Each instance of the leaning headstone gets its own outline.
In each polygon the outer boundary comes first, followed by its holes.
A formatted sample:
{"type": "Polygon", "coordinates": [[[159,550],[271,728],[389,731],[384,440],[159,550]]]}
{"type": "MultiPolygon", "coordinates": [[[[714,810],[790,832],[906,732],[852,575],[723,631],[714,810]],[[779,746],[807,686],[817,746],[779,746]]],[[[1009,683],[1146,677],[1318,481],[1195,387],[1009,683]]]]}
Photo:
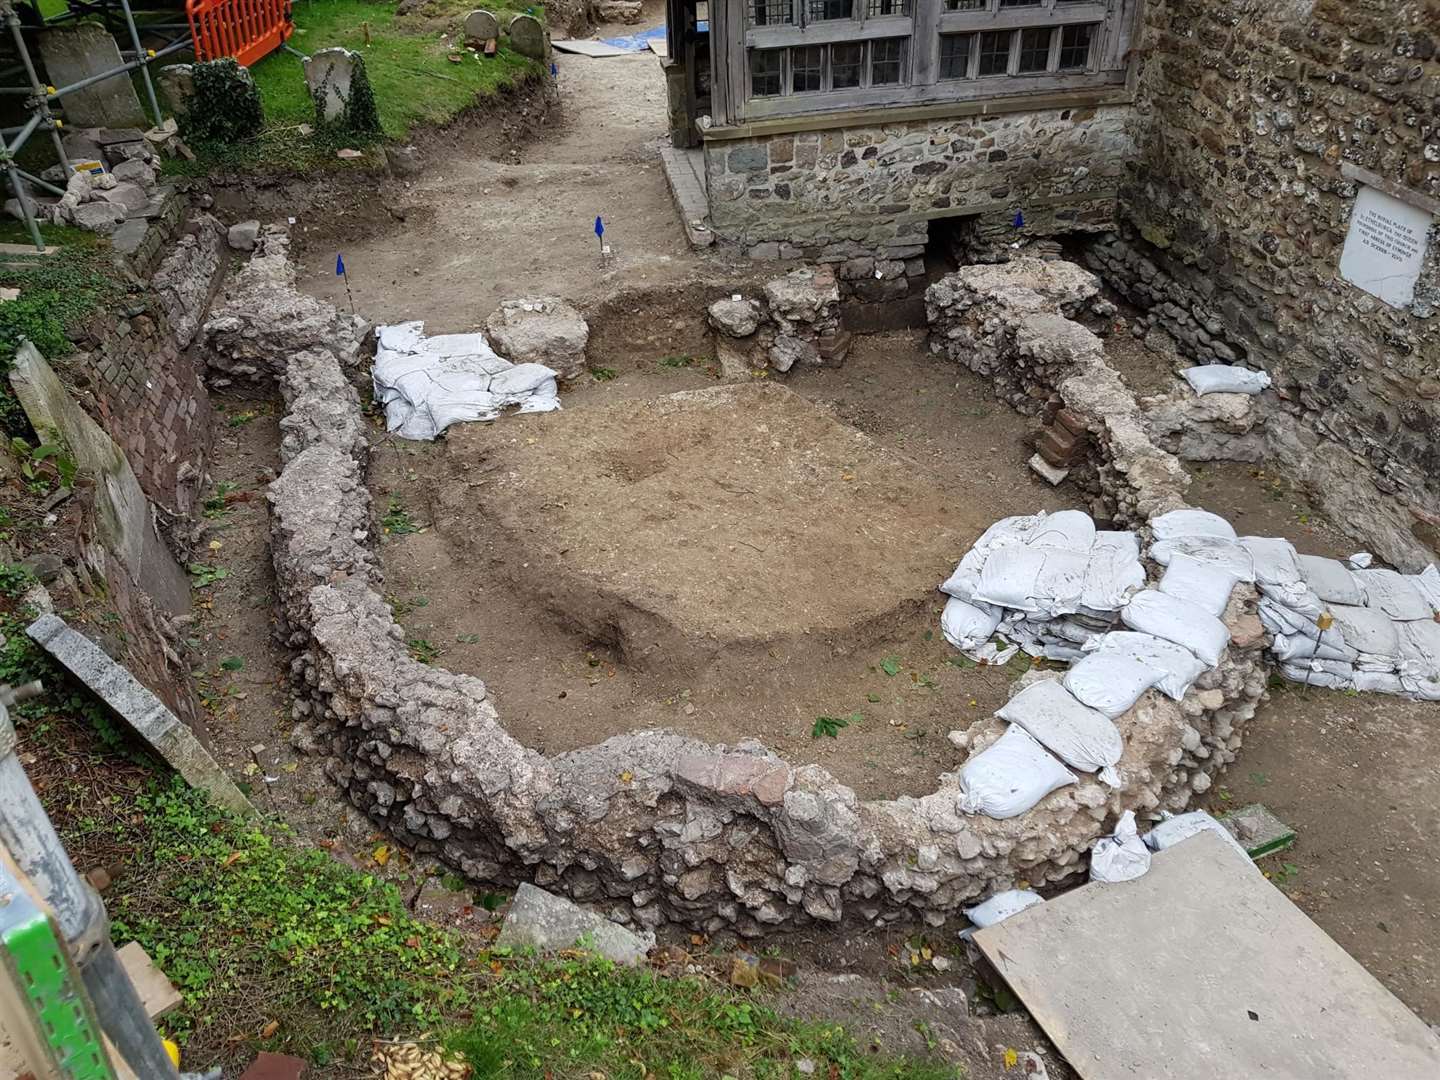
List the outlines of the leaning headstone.
{"type": "Polygon", "coordinates": [[[468,44],[477,45],[499,37],[499,25],[497,17],[492,13],[483,9],[472,11],[466,16],[463,26],[465,39],[468,44]]]}
{"type": "Polygon", "coordinates": [[[315,105],[317,124],[322,127],[335,128],[360,135],[377,135],[381,132],[378,111],[366,71],[363,57],[358,53],[341,48],[326,48],[318,51],[304,62],[305,76],[315,105]]]}
{"type": "Polygon", "coordinates": [[[174,64],[161,67],[156,74],[156,79],[164,99],[174,116],[181,117],[188,112],[194,91],[193,67],[189,64],[174,64]]]}
{"type": "Polygon", "coordinates": [[[537,18],[523,14],[518,14],[510,22],[507,30],[510,40],[510,47],[521,55],[544,61],[549,55],[549,41],[543,25],[537,18]]]}
{"type": "MultiPolygon", "coordinates": [[[[40,49],[50,85],[63,87],[121,66],[123,62],[116,41],[99,23],[77,23],[62,29],[45,30],[40,36],[40,49]]],[[[149,122],[142,109],[129,73],[122,72],[86,88],[66,94],[60,101],[66,125],[106,127],[146,126],[149,122]]]]}

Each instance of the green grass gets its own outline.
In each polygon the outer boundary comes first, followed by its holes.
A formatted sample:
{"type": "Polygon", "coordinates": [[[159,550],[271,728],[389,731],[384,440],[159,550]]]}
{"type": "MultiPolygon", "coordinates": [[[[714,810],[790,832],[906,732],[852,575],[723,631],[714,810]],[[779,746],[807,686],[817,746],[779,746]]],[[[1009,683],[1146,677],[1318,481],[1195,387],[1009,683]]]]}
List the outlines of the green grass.
{"type": "MultiPolygon", "coordinates": [[[[48,360],[60,360],[74,350],[66,332],[81,324],[101,307],[122,295],[122,288],[110,275],[102,241],[94,233],[66,227],[43,226],[41,230],[45,243],[60,245],[59,253],[41,257],[15,257],[0,265],[0,286],[19,288],[20,298],[0,304],[0,429],[7,443],[12,436],[29,437],[29,425],[6,377],[21,339],[27,337],[48,360]]],[[[22,222],[8,221],[0,226],[0,242],[30,244],[30,237],[22,222]]]]}
{"type": "MultiPolygon", "coordinates": [[[[296,31],[289,44],[307,55],[337,45],[362,53],[376,99],[385,137],[404,141],[416,128],[445,124],[481,99],[542,70],[540,65],[503,48],[496,57],[480,60],[463,48],[442,40],[439,31],[396,19],[393,3],[364,0],[299,0],[294,9],[296,31]],[[458,55],[460,62],[450,62],[449,55],[458,55]],[[365,40],[368,23],[370,43],[365,40]]],[[[218,165],[251,168],[274,167],[307,170],[322,166],[366,167],[364,161],[338,162],[334,151],[346,142],[332,142],[320,135],[301,135],[300,124],[315,124],[314,108],[305,82],[300,58],[279,50],[252,67],[266,117],[266,129],[256,141],[238,146],[196,146],[197,162],[174,161],[168,167],[175,172],[202,173],[218,165]]]]}

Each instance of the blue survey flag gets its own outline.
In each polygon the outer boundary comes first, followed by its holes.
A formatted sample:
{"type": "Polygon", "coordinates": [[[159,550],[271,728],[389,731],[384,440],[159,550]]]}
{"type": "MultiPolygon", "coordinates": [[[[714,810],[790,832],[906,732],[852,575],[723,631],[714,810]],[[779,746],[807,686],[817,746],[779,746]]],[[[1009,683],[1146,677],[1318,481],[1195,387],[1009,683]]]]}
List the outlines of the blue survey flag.
{"type": "Polygon", "coordinates": [[[1017,211],[1017,212],[1013,220],[1014,227],[1019,228],[1023,228],[1025,224],[1022,211],[1017,211]]]}
{"type": "Polygon", "coordinates": [[[343,255],[337,253],[336,267],[335,272],[336,276],[344,276],[346,273],[346,268],[343,259],[343,255]]]}
{"type": "Polygon", "coordinates": [[[601,216],[597,215],[595,220],[594,231],[597,237],[603,239],[603,235],[605,230],[601,216]]]}
{"type": "Polygon", "coordinates": [[[558,79],[558,68],[556,64],[552,62],[550,66],[550,72],[553,78],[558,79]]]}

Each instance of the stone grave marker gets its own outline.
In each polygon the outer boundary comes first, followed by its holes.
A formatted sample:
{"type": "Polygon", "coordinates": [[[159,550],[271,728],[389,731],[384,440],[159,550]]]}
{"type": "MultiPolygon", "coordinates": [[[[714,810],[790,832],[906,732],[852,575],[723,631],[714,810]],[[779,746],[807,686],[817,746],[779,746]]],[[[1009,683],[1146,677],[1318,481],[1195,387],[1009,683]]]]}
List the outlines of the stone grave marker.
{"type": "MultiPolygon", "coordinates": [[[[103,26],[96,23],[79,23],[66,28],[47,30],[40,35],[40,49],[51,85],[62,87],[120,66],[123,62],[116,42],[103,26]]],[[[66,124],[72,127],[145,127],[149,124],[128,73],[122,72],[86,88],[67,94],[60,101],[66,124]]]]}
{"type": "Polygon", "coordinates": [[[539,60],[545,60],[549,54],[549,42],[544,27],[537,18],[523,14],[518,14],[509,22],[508,31],[510,39],[510,47],[522,55],[539,60]]]}
{"type": "Polygon", "coordinates": [[[497,17],[491,12],[481,9],[469,12],[464,21],[464,36],[467,43],[473,46],[479,46],[490,40],[498,38],[500,29],[497,17]]]}

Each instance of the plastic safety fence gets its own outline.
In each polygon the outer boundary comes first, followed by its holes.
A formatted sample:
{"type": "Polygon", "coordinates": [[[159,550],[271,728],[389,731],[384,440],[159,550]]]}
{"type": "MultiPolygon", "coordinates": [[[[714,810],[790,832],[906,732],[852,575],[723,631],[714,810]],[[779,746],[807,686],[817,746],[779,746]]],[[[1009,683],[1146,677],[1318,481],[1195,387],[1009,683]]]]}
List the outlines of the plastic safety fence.
{"type": "Polygon", "coordinates": [[[289,0],[187,0],[186,7],[197,58],[206,61],[232,56],[242,65],[248,67],[284,44],[293,33],[292,6],[289,0]]]}

